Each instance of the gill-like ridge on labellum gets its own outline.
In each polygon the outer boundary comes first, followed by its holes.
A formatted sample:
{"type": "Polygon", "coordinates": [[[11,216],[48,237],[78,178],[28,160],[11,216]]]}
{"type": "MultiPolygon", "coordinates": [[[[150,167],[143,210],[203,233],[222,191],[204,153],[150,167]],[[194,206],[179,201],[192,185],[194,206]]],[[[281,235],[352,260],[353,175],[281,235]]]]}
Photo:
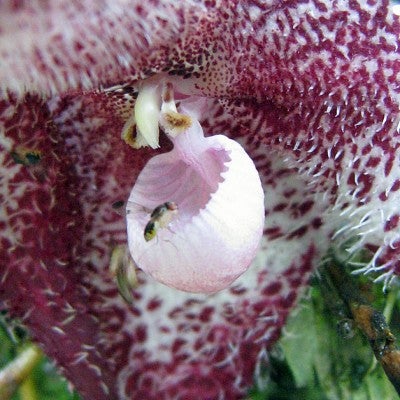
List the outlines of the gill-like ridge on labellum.
{"type": "MultiPolygon", "coordinates": [[[[262,235],[264,223],[264,195],[259,176],[253,162],[238,143],[222,135],[205,137],[196,114],[202,111],[204,100],[200,98],[181,101],[179,113],[175,107],[172,83],[143,83],[138,96],[134,112],[138,135],[130,140],[134,148],[143,145],[158,146],[158,123],[174,144],[174,148],[170,152],[155,156],[146,165],[139,175],[129,197],[127,208],[127,220],[128,242],[131,255],[139,267],[159,282],[184,291],[209,293],[218,291],[226,287],[247,269],[254,258],[262,235]],[[154,237],[143,233],[148,229],[154,230],[154,237]],[[161,107],[157,93],[163,99],[161,107]],[[174,204],[173,209],[169,209],[168,204],[174,204]],[[170,213],[171,217],[162,223],[170,213]]],[[[122,134],[123,138],[132,127],[125,125],[122,134]]]]}

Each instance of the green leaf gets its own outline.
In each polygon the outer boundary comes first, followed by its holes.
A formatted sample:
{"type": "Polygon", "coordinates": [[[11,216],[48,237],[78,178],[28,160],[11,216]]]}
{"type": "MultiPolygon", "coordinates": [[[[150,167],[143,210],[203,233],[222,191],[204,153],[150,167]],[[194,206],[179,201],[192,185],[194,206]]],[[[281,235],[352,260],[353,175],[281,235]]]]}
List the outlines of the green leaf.
{"type": "Polygon", "coordinates": [[[65,379],[61,378],[58,374],[53,364],[48,361],[49,360],[45,360],[40,364],[38,365],[33,374],[38,393],[40,393],[40,400],[79,400],[79,396],[74,392],[70,393],[72,392],[68,389],[68,385],[65,379]]]}
{"type": "Polygon", "coordinates": [[[293,375],[296,387],[305,387],[308,383],[313,381],[314,374],[313,367],[316,356],[317,348],[317,332],[315,328],[315,323],[314,308],[303,303],[299,307],[294,314],[291,315],[285,329],[285,335],[280,342],[282,348],[286,358],[286,360],[293,375]]]}

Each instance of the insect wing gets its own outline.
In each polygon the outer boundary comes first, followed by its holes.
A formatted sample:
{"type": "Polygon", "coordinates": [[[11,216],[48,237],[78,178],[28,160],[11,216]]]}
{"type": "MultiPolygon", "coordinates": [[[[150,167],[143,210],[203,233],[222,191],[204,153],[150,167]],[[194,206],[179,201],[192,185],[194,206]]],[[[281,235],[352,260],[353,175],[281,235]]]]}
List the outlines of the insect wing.
{"type": "Polygon", "coordinates": [[[151,240],[155,237],[157,233],[157,229],[156,222],[151,220],[147,224],[144,231],[144,237],[146,241],[150,241],[151,240]]]}

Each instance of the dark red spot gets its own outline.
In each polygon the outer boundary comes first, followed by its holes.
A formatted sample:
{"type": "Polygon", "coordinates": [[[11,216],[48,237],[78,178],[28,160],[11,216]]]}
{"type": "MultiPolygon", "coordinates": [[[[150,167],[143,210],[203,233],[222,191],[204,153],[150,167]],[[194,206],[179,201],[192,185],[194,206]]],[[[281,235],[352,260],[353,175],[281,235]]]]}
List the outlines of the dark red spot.
{"type": "Polygon", "coordinates": [[[387,201],[388,198],[386,192],[381,192],[378,197],[379,197],[379,198],[382,202],[387,201]]]}
{"type": "Polygon", "coordinates": [[[135,339],[139,342],[144,342],[147,338],[147,329],[145,325],[138,325],[140,326],[136,327],[135,334],[135,339]]]}
{"type": "Polygon", "coordinates": [[[197,338],[193,346],[193,349],[196,351],[200,350],[205,344],[205,342],[204,338],[197,338]]]}
{"type": "Polygon", "coordinates": [[[400,181],[398,178],[393,184],[391,188],[391,191],[394,192],[399,190],[400,188],[400,181]]]}
{"type": "Polygon", "coordinates": [[[276,205],[273,209],[274,212],[280,212],[284,210],[287,206],[287,203],[280,203],[276,205]]]}
{"type": "Polygon", "coordinates": [[[270,240],[275,239],[282,236],[282,233],[280,227],[274,227],[270,228],[264,229],[264,235],[268,236],[268,237],[270,240]]]}
{"type": "Polygon", "coordinates": [[[390,154],[389,159],[386,161],[384,169],[385,176],[388,176],[389,174],[392,169],[394,163],[395,157],[394,153],[392,154],[390,154]]]}
{"type": "Polygon", "coordinates": [[[362,198],[371,191],[372,186],[375,179],[375,177],[371,175],[367,174],[362,174],[364,175],[360,175],[359,180],[358,178],[359,184],[357,189],[363,184],[362,190],[357,190],[357,199],[358,198],[362,198]]]}
{"type": "Polygon", "coordinates": [[[378,164],[379,166],[379,164],[381,160],[379,157],[370,157],[367,163],[366,164],[367,167],[370,167],[375,168],[378,164]]]}
{"type": "Polygon", "coordinates": [[[248,290],[245,287],[241,286],[235,286],[230,288],[230,292],[235,295],[243,295],[248,290]]]}
{"type": "Polygon", "coordinates": [[[161,300],[157,298],[154,298],[150,300],[147,305],[147,310],[149,311],[153,311],[157,309],[161,306],[162,302],[161,300]]]}
{"type": "Polygon", "coordinates": [[[291,288],[295,289],[301,286],[302,284],[302,279],[299,277],[297,278],[292,279],[289,281],[290,283],[291,288]]]}
{"type": "Polygon", "coordinates": [[[323,224],[322,218],[318,217],[312,220],[311,224],[314,229],[316,229],[320,228],[323,224]]]}
{"type": "Polygon", "coordinates": [[[228,326],[222,325],[217,325],[219,326],[214,326],[205,339],[209,342],[214,343],[214,342],[221,343],[225,342],[229,336],[229,331],[230,333],[228,326]]]}
{"type": "Polygon", "coordinates": [[[297,190],[295,189],[288,189],[290,190],[285,190],[283,193],[284,197],[287,199],[291,197],[297,193],[297,190]]]}
{"type": "Polygon", "coordinates": [[[77,53],[84,49],[84,48],[83,44],[77,41],[75,41],[74,44],[74,49],[77,53]]]}
{"type": "Polygon", "coordinates": [[[288,235],[288,239],[300,238],[301,237],[305,235],[308,229],[308,226],[304,225],[303,225],[288,235]]]}
{"type": "Polygon", "coordinates": [[[262,292],[263,295],[267,296],[271,296],[275,295],[281,291],[282,287],[282,283],[280,282],[274,282],[264,288],[262,292]]]}
{"type": "Polygon", "coordinates": [[[168,316],[170,319],[174,319],[180,316],[178,315],[181,314],[183,310],[181,307],[177,307],[174,309],[170,312],[169,312],[168,316]]]}
{"type": "Polygon", "coordinates": [[[355,179],[355,173],[353,172],[351,172],[348,177],[347,182],[348,185],[350,185],[354,186],[356,184],[355,179]]]}
{"type": "Polygon", "coordinates": [[[264,301],[260,301],[260,302],[255,303],[252,307],[255,313],[257,314],[261,314],[266,309],[267,305],[264,301]]]}
{"type": "Polygon", "coordinates": [[[400,215],[399,214],[395,214],[390,217],[389,220],[387,220],[384,227],[384,231],[386,232],[392,230],[394,230],[399,224],[400,219],[400,215]]]}
{"type": "Polygon", "coordinates": [[[182,347],[183,346],[186,344],[186,340],[179,338],[177,338],[174,342],[171,349],[173,353],[175,353],[179,351],[182,347]]]}
{"type": "Polygon", "coordinates": [[[295,301],[297,297],[297,292],[294,290],[292,290],[287,297],[283,298],[279,298],[278,302],[277,302],[279,307],[286,309],[287,309],[291,308],[295,301]]]}
{"type": "Polygon", "coordinates": [[[310,200],[308,201],[306,201],[298,206],[298,209],[300,213],[300,215],[304,215],[311,209],[314,204],[314,201],[310,200]]]}
{"type": "Polygon", "coordinates": [[[159,329],[160,332],[165,333],[170,333],[171,329],[169,327],[165,326],[161,326],[159,329]]]}

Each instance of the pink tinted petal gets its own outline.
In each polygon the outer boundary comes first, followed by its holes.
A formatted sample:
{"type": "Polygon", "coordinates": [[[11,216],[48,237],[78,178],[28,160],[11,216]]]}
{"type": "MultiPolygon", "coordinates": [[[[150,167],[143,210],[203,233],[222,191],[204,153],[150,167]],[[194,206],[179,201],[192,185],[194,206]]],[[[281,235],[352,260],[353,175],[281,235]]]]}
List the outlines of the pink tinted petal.
{"type": "Polygon", "coordinates": [[[158,281],[172,287],[191,292],[214,292],[225,288],[248,268],[256,253],[264,225],[264,196],[259,177],[254,164],[239,144],[221,135],[204,138],[202,129],[198,121],[193,118],[191,127],[173,140],[174,148],[171,152],[157,156],[150,160],[140,174],[130,194],[127,207],[128,239],[131,254],[138,266],[158,281]],[[151,210],[163,203],[174,201],[178,206],[178,215],[172,220],[167,229],[159,229],[155,238],[146,243],[143,233],[150,217],[151,210]]]}

